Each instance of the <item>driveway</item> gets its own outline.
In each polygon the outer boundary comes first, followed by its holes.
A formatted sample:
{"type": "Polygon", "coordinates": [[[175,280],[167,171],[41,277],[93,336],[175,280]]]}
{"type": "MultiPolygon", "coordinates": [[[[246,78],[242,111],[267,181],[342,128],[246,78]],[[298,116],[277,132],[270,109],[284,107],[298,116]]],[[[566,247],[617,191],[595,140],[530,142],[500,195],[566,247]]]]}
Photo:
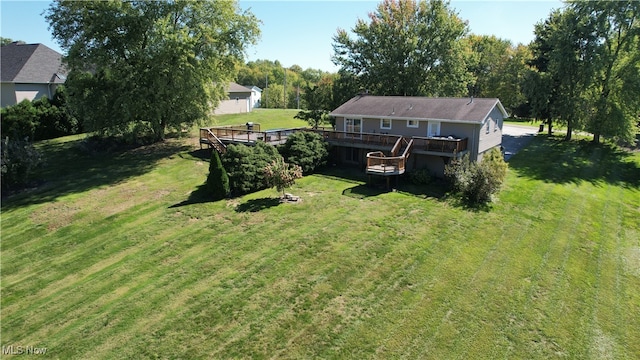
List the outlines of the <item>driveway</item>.
{"type": "Polygon", "coordinates": [[[502,145],[504,149],[505,159],[507,161],[518,151],[529,143],[538,132],[538,127],[523,125],[518,125],[504,124],[502,131],[503,132],[502,145]]]}

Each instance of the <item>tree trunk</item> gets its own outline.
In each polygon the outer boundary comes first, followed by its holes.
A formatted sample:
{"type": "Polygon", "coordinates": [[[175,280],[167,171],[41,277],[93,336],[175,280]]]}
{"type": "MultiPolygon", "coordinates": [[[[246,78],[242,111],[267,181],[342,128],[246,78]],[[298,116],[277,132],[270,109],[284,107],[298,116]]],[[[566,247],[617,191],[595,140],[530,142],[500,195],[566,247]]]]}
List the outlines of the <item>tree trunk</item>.
{"type": "Polygon", "coordinates": [[[564,139],[566,141],[570,141],[572,137],[572,129],[573,125],[571,120],[570,119],[567,123],[567,133],[564,139]]]}
{"type": "Polygon", "coordinates": [[[154,131],[154,135],[156,142],[160,142],[165,140],[165,134],[167,121],[164,118],[160,120],[160,124],[158,126],[154,131]]]}
{"type": "Polygon", "coordinates": [[[549,118],[547,119],[548,129],[548,135],[551,136],[552,136],[553,132],[552,134],[552,122],[551,118],[549,118]]]}
{"type": "Polygon", "coordinates": [[[599,133],[594,133],[593,142],[595,144],[599,144],[600,142],[600,138],[601,134],[599,133]]]}

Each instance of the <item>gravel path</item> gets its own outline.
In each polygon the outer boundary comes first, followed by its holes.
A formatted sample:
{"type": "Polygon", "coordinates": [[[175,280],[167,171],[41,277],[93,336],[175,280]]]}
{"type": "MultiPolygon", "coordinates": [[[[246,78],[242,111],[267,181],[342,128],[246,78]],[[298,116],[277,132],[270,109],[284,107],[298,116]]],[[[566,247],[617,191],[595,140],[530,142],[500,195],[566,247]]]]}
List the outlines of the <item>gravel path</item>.
{"type": "Polygon", "coordinates": [[[504,124],[502,131],[503,132],[502,145],[504,149],[505,159],[507,161],[518,151],[529,143],[538,131],[538,127],[535,127],[523,125],[518,125],[504,124]]]}

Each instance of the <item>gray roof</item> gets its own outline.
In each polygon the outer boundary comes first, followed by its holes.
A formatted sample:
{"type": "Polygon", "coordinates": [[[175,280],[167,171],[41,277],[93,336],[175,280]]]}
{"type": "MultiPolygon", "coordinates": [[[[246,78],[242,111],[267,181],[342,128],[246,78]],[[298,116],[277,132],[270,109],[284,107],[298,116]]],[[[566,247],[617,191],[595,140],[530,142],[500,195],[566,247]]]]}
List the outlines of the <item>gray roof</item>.
{"type": "Polygon", "coordinates": [[[230,93],[243,93],[250,92],[253,90],[252,89],[238,84],[234,82],[230,82],[227,88],[227,92],[230,93]]]}
{"type": "Polygon", "coordinates": [[[19,42],[15,42],[0,47],[0,54],[1,62],[0,77],[2,82],[25,83],[64,83],[66,78],[67,72],[62,63],[62,55],[42,44],[26,44],[19,42]]]}
{"type": "Polygon", "coordinates": [[[403,119],[457,121],[464,122],[483,122],[497,105],[504,117],[508,116],[498,98],[439,98],[417,97],[360,95],[351,99],[330,113],[333,116],[347,117],[351,116],[357,117],[403,119]]]}

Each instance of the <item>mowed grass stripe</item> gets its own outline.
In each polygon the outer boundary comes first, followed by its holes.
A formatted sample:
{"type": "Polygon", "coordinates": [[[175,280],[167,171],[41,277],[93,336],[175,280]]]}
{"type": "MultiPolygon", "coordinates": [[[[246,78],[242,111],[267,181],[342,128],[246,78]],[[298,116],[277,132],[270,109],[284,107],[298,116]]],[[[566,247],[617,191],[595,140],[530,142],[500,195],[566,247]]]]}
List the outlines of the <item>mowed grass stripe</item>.
{"type": "Polygon", "coordinates": [[[601,218],[603,222],[597,238],[599,260],[598,281],[594,286],[598,289],[594,299],[595,305],[593,312],[593,323],[591,333],[592,340],[589,354],[594,357],[603,357],[611,355],[616,358],[630,357],[634,353],[640,351],[640,346],[635,340],[628,337],[627,325],[633,325],[640,326],[640,321],[637,304],[635,311],[632,304],[622,303],[625,297],[618,295],[627,293],[628,289],[623,288],[624,284],[625,270],[624,258],[620,250],[625,248],[624,229],[624,191],[618,186],[605,186],[603,190],[607,197],[601,218]]]}
{"type": "MultiPolygon", "coordinates": [[[[490,242],[495,241],[483,260],[465,286],[466,292],[464,296],[459,296],[450,304],[450,308],[442,319],[438,329],[442,331],[427,339],[416,337],[411,344],[401,344],[401,348],[395,351],[405,351],[404,356],[413,357],[429,355],[436,358],[441,354],[456,354],[461,357],[478,342],[481,346],[475,349],[491,357],[498,356],[492,352],[497,344],[486,340],[493,332],[493,324],[506,314],[486,314],[493,304],[503,304],[510,295],[509,283],[514,281],[512,277],[517,274],[511,267],[510,261],[522,265],[526,248],[530,245],[526,238],[536,226],[529,221],[520,224],[505,222],[500,229],[478,229],[479,234],[485,234],[474,238],[472,248],[479,242],[490,242]],[[505,258],[498,255],[503,252],[510,254],[512,258],[505,258]],[[454,338],[449,337],[451,332],[460,334],[454,338]],[[508,269],[509,279],[504,278],[508,269]],[[512,255],[518,253],[518,258],[512,255]]],[[[504,346],[504,340],[503,336],[498,336],[497,341],[504,346]]],[[[540,190],[530,196],[537,197],[540,190]]],[[[418,327],[430,328],[427,324],[418,327]]],[[[421,316],[412,316],[412,320],[421,316]]]]}
{"type": "MultiPolygon", "coordinates": [[[[111,263],[104,267],[96,268],[94,272],[89,272],[83,277],[75,280],[59,289],[48,287],[52,291],[40,295],[42,299],[34,303],[31,308],[36,307],[35,312],[39,312],[38,307],[47,315],[38,318],[44,323],[55,318],[63,318],[67,315],[80,314],[86,312],[82,306],[92,307],[95,301],[106,294],[108,290],[117,287],[118,283],[128,280],[132,276],[140,276],[145,273],[140,271],[139,266],[144,264],[144,258],[153,245],[150,243],[148,249],[136,248],[127,249],[119,262],[111,263]],[[131,264],[138,264],[137,268],[131,264]],[[97,290],[94,286],[98,286],[97,290]]],[[[32,314],[28,312],[21,317],[28,318],[32,314]]],[[[34,327],[38,327],[38,321],[31,321],[34,327]]]]}
{"type": "MultiPolygon", "coordinates": [[[[437,324],[431,328],[437,333],[440,320],[446,316],[448,306],[440,307],[427,312],[424,318],[415,316],[416,311],[416,300],[421,301],[424,305],[450,303],[462,287],[462,283],[466,276],[472,276],[473,260],[480,260],[482,256],[471,260],[467,251],[469,244],[458,231],[450,232],[443,229],[436,247],[418,266],[414,266],[417,274],[408,282],[400,282],[397,287],[389,288],[380,287],[373,292],[371,297],[379,300],[371,319],[365,319],[345,340],[345,348],[358,348],[374,350],[383,355],[386,347],[393,347],[393,343],[401,343],[406,340],[406,333],[414,331],[419,327],[409,325],[416,321],[430,321],[437,324]],[[381,329],[364,337],[359,333],[365,328],[381,329]],[[455,263],[461,266],[454,277],[449,269],[455,263]],[[454,288],[453,294],[449,291],[444,291],[445,287],[450,290],[454,288]]],[[[391,278],[404,278],[403,268],[398,268],[391,278]]],[[[483,250],[479,250],[479,254],[484,254],[483,250]]],[[[474,223],[471,217],[469,222],[474,223]]],[[[363,356],[367,354],[358,354],[363,356]]]]}
{"type": "MultiPolygon", "coordinates": [[[[93,190],[58,199],[71,205],[86,205],[69,224],[46,234],[59,245],[80,238],[74,247],[46,255],[40,243],[35,251],[55,262],[47,291],[21,301],[18,297],[3,298],[3,341],[38,343],[59,358],[370,358],[374,357],[471,358],[541,358],[609,354],[632,358],[640,352],[633,340],[638,337],[640,262],[632,262],[638,243],[638,189],[628,186],[628,172],[614,182],[605,179],[612,171],[584,169],[589,181],[576,181],[567,165],[554,179],[570,176],[571,182],[553,182],[536,179],[535,168],[514,166],[509,173],[507,185],[489,212],[461,209],[453,202],[400,193],[361,193],[363,182],[319,175],[302,178],[289,192],[304,196],[301,204],[271,206],[252,212],[249,205],[265,203],[278,192],[268,190],[223,202],[184,204],[191,191],[203,183],[207,168],[186,153],[160,160],[155,168],[86,197],[93,190]],[[100,209],[101,198],[127,199],[100,209]],[[96,214],[113,214],[107,221],[96,214]],[[81,230],[95,226],[100,232],[81,230]]],[[[3,254],[33,256],[33,248],[18,241],[24,233],[18,217],[28,218],[38,205],[11,208],[12,230],[22,234],[10,242],[20,249],[3,246],[3,254]]],[[[47,264],[43,260],[30,267],[11,268],[12,292],[47,264]]],[[[537,165],[548,141],[535,139],[536,154],[521,154],[537,165]]],[[[593,155],[587,147],[584,164],[607,159],[607,151],[593,155]]],[[[25,289],[37,290],[35,282],[26,282],[25,289]]],[[[552,143],[555,151],[567,145],[552,143]]]]}
{"type": "MultiPolygon", "coordinates": [[[[84,276],[88,276],[96,262],[104,261],[108,264],[112,255],[126,248],[142,243],[151,237],[142,233],[138,234],[135,230],[140,228],[140,224],[148,222],[155,217],[153,209],[148,206],[140,206],[128,216],[119,220],[114,218],[109,222],[105,222],[103,226],[95,226],[90,229],[76,227],[77,231],[66,228],[58,231],[67,230],[66,235],[61,237],[56,234],[50,234],[42,239],[43,246],[37,247],[37,253],[41,254],[38,261],[33,261],[27,266],[41,269],[33,273],[31,277],[14,286],[8,286],[4,291],[4,296],[22,298],[31,294],[38,297],[48,293],[50,289],[58,289],[66,283],[72,283],[74,279],[81,280],[84,276]],[[38,294],[33,294],[32,288],[38,289],[38,294]],[[51,254],[54,258],[48,258],[45,254],[51,254]],[[69,272],[65,277],[60,276],[69,272]],[[56,239],[68,239],[59,241],[56,239]]],[[[18,262],[18,259],[10,258],[6,260],[18,262]]],[[[12,278],[9,274],[7,282],[11,283],[12,278]]],[[[21,278],[20,273],[15,273],[21,278]]]]}
{"type": "MultiPolygon", "coordinates": [[[[176,275],[184,271],[185,266],[181,265],[177,267],[155,267],[162,264],[152,264],[142,259],[143,254],[137,259],[130,259],[127,263],[121,264],[121,268],[133,268],[134,275],[129,278],[128,274],[123,274],[124,282],[117,278],[117,273],[111,272],[104,274],[104,278],[98,277],[86,285],[83,290],[98,294],[110,296],[109,289],[119,294],[112,302],[106,302],[99,296],[81,304],[85,308],[80,308],[70,313],[83,314],[75,320],[62,331],[58,332],[61,336],[60,344],[65,344],[72,338],[83,332],[88,319],[93,319],[98,323],[103,317],[109,319],[104,327],[117,328],[117,332],[121,332],[128,327],[134,326],[146,312],[134,304],[139,304],[148,310],[161,311],[160,300],[171,294],[178,293],[191,282],[197,281],[199,274],[194,271],[188,276],[183,278],[184,282],[176,281],[176,275]],[[90,285],[102,285],[103,283],[107,284],[96,289],[90,285]],[[111,278],[115,280],[110,283],[111,278]]],[[[189,255],[183,261],[189,263],[196,256],[202,257],[202,249],[192,249],[198,255],[189,255]]],[[[68,311],[62,308],[59,315],[66,316],[68,311]]],[[[100,333],[108,336],[109,332],[104,329],[100,329],[100,333]]],[[[96,341],[100,338],[86,338],[85,341],[96,341]]],[[[90,347],[95,344],[89,343],[81,345],[90,347]]],[[[191,232],[184,236],[194,236],[191,232]]]]}

